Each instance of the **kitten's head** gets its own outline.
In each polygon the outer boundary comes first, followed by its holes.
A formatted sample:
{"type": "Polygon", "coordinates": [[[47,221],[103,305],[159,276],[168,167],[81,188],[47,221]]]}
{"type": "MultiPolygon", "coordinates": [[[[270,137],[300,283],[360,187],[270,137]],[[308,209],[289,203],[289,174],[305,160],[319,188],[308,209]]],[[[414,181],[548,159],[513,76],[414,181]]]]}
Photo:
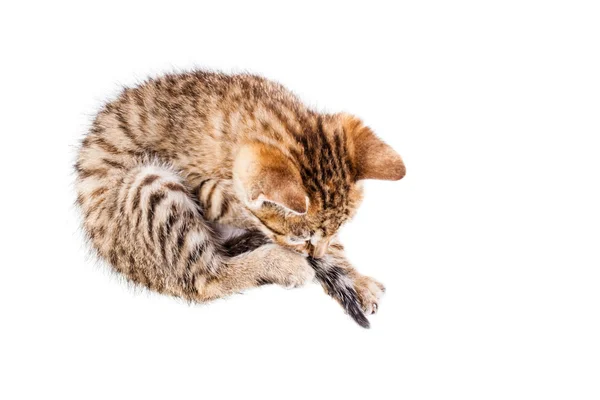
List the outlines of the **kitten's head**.
{"type": "Polygon", "coordinates": [[[306,121],[300,133],[289,132],[289,137],[281,137],[279,141],[256,141],[243,145],[236,157],[233,174],[237,193],[260,223],[263,232],[281,245],[317,258],[322,257],[341,225],[353,216],[362,199],[362,179],[400,180],[405,174],[405,167],[401,158],[393,149],[383,142],[357,118],[346,114],[336,114],[316,117],[313,121],[306,121]]]}

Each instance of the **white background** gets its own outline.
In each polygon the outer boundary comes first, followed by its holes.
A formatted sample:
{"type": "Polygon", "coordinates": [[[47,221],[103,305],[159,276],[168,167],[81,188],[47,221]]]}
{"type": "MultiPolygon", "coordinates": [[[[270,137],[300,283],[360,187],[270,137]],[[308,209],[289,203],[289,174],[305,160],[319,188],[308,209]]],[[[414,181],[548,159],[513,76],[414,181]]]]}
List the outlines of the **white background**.
{"type": "Polygon", "coordinates": [[[600,144],[600,14],[593,1],[442,1],[334,3],[324,2],[231,3],[215,2],[36,2],[4,2],[0,9],[0,172],[1,254],[0,285],[0,399],[268,398],[401,399],[600,399],[600,144]],[[87,255],[74,206],[71,167],[76,147],[95,111],[124,85],[132,85],[150,75],[197,66],[259,73],[286,84],[308,103],[325,111],[347,111],[357,114],[403,155],[409,173],[401,182],[369,182],[363,209],[342,234],[357,269],[384,282],[389,290],[369,330],[360,329],[316,286],[291,291],[269,286],[204,306],[189,306],[176,300],[132,289],[87,255]]]}

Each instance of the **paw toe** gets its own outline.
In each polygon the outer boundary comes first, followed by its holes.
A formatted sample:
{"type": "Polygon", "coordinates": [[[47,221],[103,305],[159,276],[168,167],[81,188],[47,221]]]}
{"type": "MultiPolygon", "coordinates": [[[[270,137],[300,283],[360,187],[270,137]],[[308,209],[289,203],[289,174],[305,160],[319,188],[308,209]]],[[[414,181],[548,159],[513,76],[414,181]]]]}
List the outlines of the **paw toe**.
{"type": "Polygon", "coordinates": [[[363,311],[368,315],[377,313],[379,307],[379,302],[385,291],[385,288],[382,284],[371,278],[362,276],[356,283],[356,290],[362,305],[363,311]]]}

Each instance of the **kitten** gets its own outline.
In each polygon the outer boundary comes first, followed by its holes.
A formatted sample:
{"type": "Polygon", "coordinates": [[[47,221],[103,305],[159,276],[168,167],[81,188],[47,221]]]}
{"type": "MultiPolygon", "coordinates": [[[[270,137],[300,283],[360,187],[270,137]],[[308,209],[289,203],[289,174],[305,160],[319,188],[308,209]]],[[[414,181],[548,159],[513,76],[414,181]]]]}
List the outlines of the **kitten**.
{"type": "Polygon", "coordinates": [[[80,148],[76,164],[78,203],[82,210],[85,230],[94,249],[118,271],[134,282],[155,291],[199,302],[215,299],[256,286],[273,283],[289,287],[300,286],[316,278],[361,326],[369,327],[365,314],[375,313],[385,287],[373,279],[359,274],[345,258],[342,245],[335,239],[339,227],[353,216],[362,198],[361,181],[365,179],[399,180],[405,175],[405,167],[399,155],[380,140],[358,118],[345,114],[320,114],[308,108],[281,85],[253,75],[230,75],[198,71],[152,79],[137,87],[125,89],[117,100],[109,103],[99,112],[80,148]]]}

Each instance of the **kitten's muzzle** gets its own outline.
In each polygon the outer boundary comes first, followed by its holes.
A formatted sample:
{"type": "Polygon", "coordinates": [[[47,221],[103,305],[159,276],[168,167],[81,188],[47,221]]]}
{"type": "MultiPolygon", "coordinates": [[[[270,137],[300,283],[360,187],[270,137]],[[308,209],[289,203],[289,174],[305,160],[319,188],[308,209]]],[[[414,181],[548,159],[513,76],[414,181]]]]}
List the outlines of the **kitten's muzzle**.
{"type": "Polygon", "coordinates": [[[329,244],[329,240],[321,240],[321,241],[317,243],[314,245],[310,245],[309,248],[309,252],[312,258],[318,259],[322,258],[325,254],[328,248],[329,244]]]}

